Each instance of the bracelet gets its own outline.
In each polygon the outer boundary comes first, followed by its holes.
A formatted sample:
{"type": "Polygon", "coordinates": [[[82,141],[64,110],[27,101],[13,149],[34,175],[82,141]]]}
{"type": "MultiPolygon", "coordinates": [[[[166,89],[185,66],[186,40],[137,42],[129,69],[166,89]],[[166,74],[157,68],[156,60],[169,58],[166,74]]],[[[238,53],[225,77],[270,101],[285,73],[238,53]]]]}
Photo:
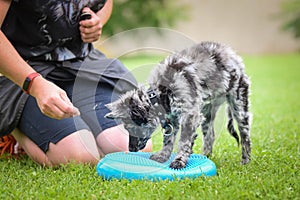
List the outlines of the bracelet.
{"type": "Polygon", "coordinates": [[[36,72],[32,72],[34,73],[29,74],[26,78],[23,84],[23,91],[27,94],[29,94],[29,91],[32,85],[33,81],[36,77],[40,76],[40,74],[36,72]]]}

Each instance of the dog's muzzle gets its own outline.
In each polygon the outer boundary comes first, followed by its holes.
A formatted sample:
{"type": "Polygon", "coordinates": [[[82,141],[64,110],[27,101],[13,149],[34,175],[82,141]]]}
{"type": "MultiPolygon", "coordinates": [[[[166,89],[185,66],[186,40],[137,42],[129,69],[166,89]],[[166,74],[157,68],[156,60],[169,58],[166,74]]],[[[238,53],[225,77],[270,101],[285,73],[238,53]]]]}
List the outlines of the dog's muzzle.
{"type": "Polygon", "coordinates": [[[140,138],[132,136],[129,136],[129,151],[132,152],[136,152],[144,148],[145,148],[145,147],[147,143],[147,141],[151,138],[140,138]]]}

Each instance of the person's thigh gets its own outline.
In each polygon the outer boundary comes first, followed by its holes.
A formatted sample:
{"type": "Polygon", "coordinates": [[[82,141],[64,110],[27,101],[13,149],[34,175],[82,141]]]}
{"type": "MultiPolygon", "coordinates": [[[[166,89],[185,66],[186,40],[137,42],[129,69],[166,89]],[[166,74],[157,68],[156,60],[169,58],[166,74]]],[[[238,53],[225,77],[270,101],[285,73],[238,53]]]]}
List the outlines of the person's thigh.
{"type": "Polygon", "coordinates": [[[70,161],[85,163],[96,163],[99,158],[99,153],[95,139],[89,128],[80,116],[72,118],[68,118],[60,120],[50,118],[42,114],[34,98],[30,96],[25,105],[18,127],[20,133],[15,135],[19,138],[16,138],[19,143],[24,146],[24,148],[31,158],[41,164],[54,165],[64,164],[70,161]],[[37,150],[37,146],[42,152],[37,150]],[[36,146],[32,145],[33,142],[36,146]]]}
{"type": "Polygon", "coordinates": [[[57,166],[71,162],[82,163],[97,164],[100,158],[97,146],[95,142],[94,137],[90,131],[86,130],[81,130],[71,134],[65,137],[56,144],[50,143],[49,146],[48,151],[45,153],[29,138],[23,133],[19,129],[15,129],[12,134],[18,142],[20,146],[24,149],[27,154],[32,160],[41,165],[48,166],[57,166]]]}
{"type": "MultiPolygon", "coordinates": [[[[122,151],[128,151],[129,138],[128,133],[124,128],[123,125],[119,125],[107,129],[105,130],[100,134],[96,137],[96,141],[101,151],[105,154],[122,151]]],[[[151,152],[152,150],[152,141],[150,138],[147,143],[144,149],[140,150],[146,152],[151,152]]]]}
{"type": "Polygon", "coordinates": [[[34,97],[30,96],[25,104],[20,120],[18,127],[20,131],[24,133],[45,152],[48,150],[50,142],[55,144],[62,139],[67,136],[79,130],[85,129],[89,130],[89,128],[82,119],[78,116],[71,118],[62,119],[62,120],[53,119],[44,115],[40,110],[34,97]]]}
{"type": "Polygon", "coordinates": [[[92,131],[96,139],[99,149],[105,154],[113,152],[122,151],[128,151],[128,145],[129,137],[127,132],[119,126],[119,123],[113,119],[106,118],[105,115],[111,111],[105,105],[118,99],[121,94],[114,90],[113,86],[107,83],[100,82],[95,87],[94,83],[87,81],[81,81],[80,88],[74,88],[72,95],[72,100],[75,106],[79,108],[81,115],[82,119],[86,122],[92,131]]]}
{"type": "Polygon", "coordinates": [[[32,160],[39,164],[48,166],[51,165],[52,165],[46,154],[29,138],[17,128],[12,131],[13,138],[14,137],[17,141],[18,143],[21,147],[32,160]]]}
{"type": "Polygon", "coordinates": [[[100,157],[97,145],[93,135],[90,131],[86,130],[80,130],[65,137],[55,144],[51,143],[49,145],[49,150],[45,153],[49,159],[54,166],[71,162],[78,163],[88,163],[94,165],[99,161],[100,157]]]}
{"type": "MultiPolygon", "coordinates": [[[[118,99],[123,94],[113,89],[115,88],[110,84],[101,82],[95,86],[95,83],[90,82],[81,80],[79,88],[73,89],[72,98],[74,105],[80,109],[82,119],[86,122],[92,131],[96,139],[97,144],[101,152],[105,154],[114,152],[123,151],[128,151],[129,135],[127,131],[123,127],[120,123],[113,119],[106,118],[105,115],[111,111],[106,107],[106,105],[118,99]]],[[[146,145],[145,151],[152,151],[152,143],[151,141],[146,145]]]]}
{"type": "Polygon", "coordinates": [[[106,154],[114,152],[127,151],[128,151],[129,138],[128,134],[126,130],[124,130],[122,125],[118,125],[120,126],[116,126],[106,129],[100,134],[96,137],[96,141],[102,153],[106,154]]]}
{"type": "Polygon", "coordinates": [[[95,137],[96,137],[100,134],[107,129],[117,126],[119,124],[116,120],[107,118],[104,116],[111,111],[105,105],[114,101],[120,97],[120,93],[116,92],[113,87],[113,86],[107,83],[100,82],[96,85],[89,81],[81,81],[79,88],[74,88],[70,98],[75,106],[80,110],[81,117],[92,131],[95,137]]]}

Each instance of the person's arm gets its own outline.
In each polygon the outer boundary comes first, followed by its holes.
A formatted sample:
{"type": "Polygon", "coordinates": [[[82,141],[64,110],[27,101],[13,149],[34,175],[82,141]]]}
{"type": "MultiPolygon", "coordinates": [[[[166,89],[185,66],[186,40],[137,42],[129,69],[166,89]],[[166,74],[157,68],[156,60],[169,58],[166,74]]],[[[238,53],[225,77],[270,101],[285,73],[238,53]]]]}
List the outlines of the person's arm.
{"type": "Polygon", "coordinates": [[[113,0],[107,0],[104,6],[101,10],[96,13],[99,18],[100,18],[102,25],[103,27],[106,24],[110,17],[112,13],[113,5],[113,0]]]}
{"type": "MultiPolygon", "coordinates": [[[[74,115],[78,115],[79,111],[74,107],[63,90],[47,80],[40,76],[35,78],[29,91],[31,96],[35,97],[42,112],[46,115],[53,118],[60,119],[73,116],[74,115]]],[[[22,88],[25,80],[27,76],[36,71],[30,66],[29,66],[19,54],[4,34],[1,29],[0,30],[0,73],[9,79],[22,88]]],[[[11,0],[0,0],[0,27],[1,28],[6,15],[11,4],[11,0]]]]}
{"type": "MultiPolygon", "coordinates": [[[[11,44],[1,30],[0,31],[0,64],[1,62],[0,73],[2,74],[17,84],[17,85],[22,86],[23,83],[27,75],[35,71],[29,66],[27,64],[19,55],[11,44]],[[18,68],[18,66],[24,66],[21,71],[18,68]]],[[[0,27],[1,27],[11,2],[11,0],[0,0],[0,27]]]]}
{"type": "Polygon", "coordinates": [[[80,31],[82,40],[87,43],[91,43],[96,41],[100,38],[102,31],[103,26],[106,24],[110,17],[112,12],[113,4],[113,0],[107,0],[104,6],[101,10],[96,13],[93,12],[90,8],[86,7],[81,11],[83,12],[87,12],[91,14],[91,19],[82,21],[80,23],[80,31]]]}

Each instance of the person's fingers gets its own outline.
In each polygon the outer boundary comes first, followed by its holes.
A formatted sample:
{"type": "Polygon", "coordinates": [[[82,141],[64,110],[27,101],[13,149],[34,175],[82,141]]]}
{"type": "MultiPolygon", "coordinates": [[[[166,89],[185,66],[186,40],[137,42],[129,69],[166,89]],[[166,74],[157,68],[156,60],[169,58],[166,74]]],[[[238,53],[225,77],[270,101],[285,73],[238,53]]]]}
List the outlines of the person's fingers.
{"type": "Polygon", "coordinates": [[[66,94],[66,93],[63,92],[61,93],[60,94],[61,101],[56,101],[56,107],[58,107],[65,115],[66,116],[70,117],[75,116],[81,115],[80,114],[80,113],[78,109],[79,108],[77,108],[72,104],[70,100],[66,94]]]}
{"type": "Polygon", "coordinates": [[[80,21],[80,25],[79,28],[82,40],[87,43],[89,43],[97,41],[100,37],[102,33],[102,28],[103,26],[99,17],[92,11],[88,8],[84,8],[82,12],[87,12],[91,14],[91,19],[85,20],[80,21]]]}
{"type": "MultiPolygon", "coordinates": [[[[101,23],[102,22],[93,23],[91,22],[89,26],[83,26],[83,25],[79,27],[81,33],[86,34],[91,34],[98,33],[102,30],[103,26],[101,23]]],[[[85,23],[88,24],[88,22],[85,23]]]]}
{"type": "Polygon", "coordinates": [[[42,98],[40,102],[39,100],[38,103],[42,113],[47,116],[56,119],[60,119],[67,118],[75,116],[80,115],[80,114],[79,110],[75,107],[73,105],[68,98],[66,94],[65,95],[63,90],[58,96],[54,97],[42,98]]]}
{"type": "Polygon", "coordinates": [[[66,94],[61,94],[61,96],[62,100],[63,100],[72,107],[72,110],[70,110],[71,116],[79,116],[80,114],[80,113],[79,109],[74,106],[69,99],[66,94]]]}
{"type": "Polygon", "coordinates": [[[80,114],[80,112],[78,108],[74,106],[73,107],[73,116],[72,114],[73,118],[75,116],[79,116],[80,114]]]}
{"type": "Polygon", "coordinates": [[[102,27],[101,25],[97,25],[89,28],[84,27],[80,27],[80,31],[81,37],[84,42],[88,41],[92,41],[92,42],[99,39],[102,33],[102,27]]]}
{"type": "Polygon", "coordinates": [[[56,106],[51,106],[51,109],[50,107],[48,108],[43,109],[43,114],[51,118],[58,119],[58,120],[69,117],[70,116],[65,115],[67,114],[63,112],[56,106]]]}
{"type": "Polygon", "coordinates": [[[60,88],[53,83],[46,80],[47,79],[41,79],[41,78],[36,80],[31,89],[31,95],[33,95],[36,99],[39,107],[42,113],[49,117],[56,119],[61,119],[75,116],[80,115],[80,113],[78,109],[72,104],[65,91],[60,88]],[[35,87],[38,86],[40,87],[35,87]]]}
{"type": "Polygon", "coordinates": [[[99,27],[101,24],[101,29],[102,27],[101,21],[98,15],[88,8],[84,8],[86,9],[83,9],[82,13],[88,13],[92,16],[91,17],[90,19],[82,20],[79,22],[80,27],[89,28],[91,28],[97,26],[99,27]]]}
{"type": "Polygon", "coordinates": [[[49,117],[56,119],[62,119],[76,116],[80,115],[80,114],[79,110],[75,107],[73,107],[72,112],[66,112],[61,110],[61,105],[51,105],[51,107],[44,107],[43,111],[42,109],[43,114],[49,117]]]}
{"type": "Polygon", "coordinates": [[[96,41],[100,38],[101,34],[102,33],[98,33],[96,34],[92,34],[88,35],[82,34],[81,37],[83,42],[87,43],[91,43],[96,41]]]}
{"type": "Polygon", "coordinates": [[[89,7],[85,7],[82,9],[82,13],[88,12],[88,13],[92,14],[93,12],[89,7]]]}

